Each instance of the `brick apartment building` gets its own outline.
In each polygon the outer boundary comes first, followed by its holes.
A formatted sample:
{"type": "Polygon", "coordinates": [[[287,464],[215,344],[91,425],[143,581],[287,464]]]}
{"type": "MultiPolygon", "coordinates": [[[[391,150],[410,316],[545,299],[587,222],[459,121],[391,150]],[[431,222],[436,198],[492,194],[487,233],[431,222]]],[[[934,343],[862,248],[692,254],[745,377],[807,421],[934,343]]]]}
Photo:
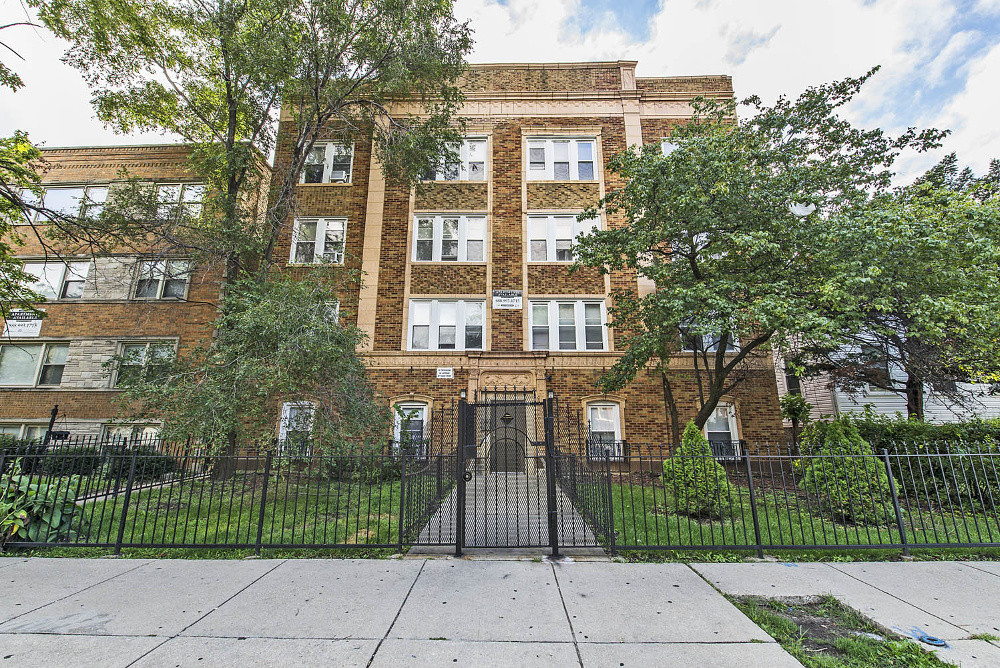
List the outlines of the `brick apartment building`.
{"type": "MultiPolygon", "coordinates": [[[[439,166],[419,192],[386,180],[368,144],[340,145],[334,140],[319,143],[307,163],[277,254],[297,273],[318,262],[338,262],[365,272],[362,286],[339,297],[341,321],[355,324],[368,335],[365,351],[376,387],[387,402],[400,406],[426,431],[435,407],[463,396],[485,398],[495,388],[515,387],[544,396],[550,392],[580,411],[592,430],[618,442],[659,443],[670,437],[659,375],[642,372],[625,391],[602,395],[594,383],[615,361],[620,344],[614,330],[605,326],[613,289],[651,290],[630,274],[602,275],[594,269],[569,273],[573,237],[587,229],[575,216],[620,184],[606,168],[610,157],[631,145],[661,142],[690,116],[690,101],[697,95],[732,96],[731,78],[723,76],[637,78],[633,61],[586,63],[476,65],[464,76],[466,131],[458,163],[439,166]]],[[[0,358],[0,431],[36,436],[53,404],[59,403],[62,429],[98,432],[110,419],[114,379],[99,371],[103,361],[126,346],[171,344],[183,354],[184,344],[207,335],[219,284],[193,266],[181,285],[151,287],[138,256],[71,263],[54,283],[39,333],[15,342],[33,347],[34,377],[22,362],[20,384],[10,384],[0,358]],[[63,361],[59,384],[52,383],[51,361],[63,361]],[[84,273],[82,290],[65,286],[84,273]]],[[[183,147],[122,147],[111,149],[46,150],[46,187],[106,187],[122,165],[138,176],[173,186],[187,183],[183,147]]],[[[719,409],[707,427],[717,439],[778,440],[783,436],[773,365],[762,364],[719,409]]],[[[671,364],[682,421],[694,416],[698,396],[689,360],[678,357],[671,364]]],[[[293,120],[282,116],[275,169],[288,165],[293,120]]],[[[276,421],[279,432],[304,405],[289,397],[276,421]]],[[[29,243],[22,251],[25,258],[37,257],[41,250],[29,243]]],[[[622,220],[601,218],[597,225],[616,226],[622,220]]]]}
{"type": "MultiPolygon", "coordinates": [[[[43,437],[54,405],[59,407],[55,430],[84,435],[126,435],[155,433],[156,425],[122,425],[112,422],[118,411],[113,402],[118,374],[127,373],[129,368],[112,370],[104,365],[117,354],[141,364],[145,359],[178,352],[211,334],[220,284],[217,276],[181,257],[167,259],[132,253],[93,257],[89,248],[62,246],[56,253],[26,226],[21,233],[27,243],[17,250],[28,272],[39,278],[34,289],[47,297],[44,319],[6,322],[0,344],[0,434],[31,439],[43,437]]],[[[158,199],[165,206],[200,207],[203,191],[190,172],[188,150],[183,145],[45,149],[43,155],[44,204],[47,208],[75,215],[85,206],[91,215],[104,204],[111,184],[122,179],[121,171],[156,184],[158,199]]]]}

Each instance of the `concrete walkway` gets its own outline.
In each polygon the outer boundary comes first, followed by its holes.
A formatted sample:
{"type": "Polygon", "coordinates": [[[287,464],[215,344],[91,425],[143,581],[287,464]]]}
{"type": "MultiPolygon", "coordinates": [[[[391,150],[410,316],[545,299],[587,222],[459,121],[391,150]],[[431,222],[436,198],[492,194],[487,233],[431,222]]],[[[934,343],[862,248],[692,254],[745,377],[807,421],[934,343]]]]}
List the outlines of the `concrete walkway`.
{"type": "MultiPolygon", "coordinates": [[[[546,476],[542,473],[494,472],[488,473],[478,472],[466,486],[465,527],[465,545],[472,548],[545,546],[549,544],[546,476]]],[[[557,529],[560,545],[568,547],[600,545],[591,530],[557,483],[555,496],[558,513],[557,529]]],[[[437,512],[432,516],[418,538],[418,543],[436,545],[454,543],[455,521],[458,493],[456,488],[445,498],[437,512]]],[[[418,547],[410,552],[416,555],[426,551],[418,547]]]]}
{"type": "Polygon", "coordinates": [[[0,557],[0,666],[394,666],[398,665],[553,666],[729,666],[779,668],[799,665],[705,580],[728,592],[800,597],[829,591],[884,624],[906,631],[916,627],[949,640],[951,654],[942,655],[967,665],[1000,665],[1000,648],[982,640],[963,640],[974,632],[1000,634],[1000,563],[774,564],[640,564],[433,559],[361,560],[251,560],[241,561],[70,559],[27,559],[0,557]]]}

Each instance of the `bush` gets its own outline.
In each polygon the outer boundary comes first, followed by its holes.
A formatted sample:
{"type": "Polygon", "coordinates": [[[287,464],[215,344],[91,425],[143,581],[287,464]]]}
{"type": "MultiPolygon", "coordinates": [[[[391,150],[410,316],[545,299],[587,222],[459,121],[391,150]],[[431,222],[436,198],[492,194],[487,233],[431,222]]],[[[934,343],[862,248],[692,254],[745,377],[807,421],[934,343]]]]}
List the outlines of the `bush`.
{"type": "MultiPolygon", "coordinates": [[[[51,483],[41,482],[24,473],[21,469],[19,461],[15,461],[9,473],[0,477],[0,547],[9,540],[44,543],[71,541],[76,538],[77,532],[73,527],[76,509],[76,484],[59,481],[51,483]]],[[[83,517],[79,517],[76,528],[83,528],[83,517]]]]}
{"type": "Polygon", "coordinates": [[[697,426],[693,422],[689,422],[682,436],[681,446],[663,463],[663,481],[668,492],[673,490],[676,512],[699,518],[720,519],[728,514],[729,506],[723,504],[723,490],[728,490],[728,482],[725,469],[716,461],[708,441],[697,426]]]}
{"type": "Polygon", "coordinates": [[[55,448],[50,448],[44,451],[44,456],[37,458],[41,466],[41,472],[47,475],[56,476],[66,476],[73,475],[88,476],[93,475],[99,471],[103,463],[103,454],[99,448],[78,446],[77,447],[55,448]]]}
{"type": "Polygon", "coordinates": [[[883,462],[874,456],[871,446],[862,439],[857,429],[849,422],[837,421],[812,423],[803,436],[803,452],[808,455],[804,461],[804,472],[799,486],[814,497],[825,511],[830,512],[835,520],[860,524],[886,524],[892,517],[888,477],[883,462]]]}
{"type": "Polygon", "coordinates": [[[107,477],[123,484],[128,482],[133,453],[135,457],[135,469],[133,477],[133,483],[158,481],[170,474],[180,472],[181,466],[173,456],[161,452],[151,447],[140,447],[130,448],[123,445],[109,447],[109,454],[106,472],[107,477]]]}
{"type": "Polygon", "coordinates": [[[880,416],[869,411],[859,416],[844,416],[840,421],[855,428],[863,440],[871,443],[876,453],[884,449],[893,454],[918,456],[891,460],[898,493],[919,501],[927,500],[966,507],[971,510],[990,509],[1000,506],[1000,467],[996,466],[1000,450],[1000,420],[977,420],[961,423],[935,424],[896,417],[880,416]],[[939,454],[958,455],[940,458],[939,454]],[[964,455],[994,455],[985,457],[964,455]]]}

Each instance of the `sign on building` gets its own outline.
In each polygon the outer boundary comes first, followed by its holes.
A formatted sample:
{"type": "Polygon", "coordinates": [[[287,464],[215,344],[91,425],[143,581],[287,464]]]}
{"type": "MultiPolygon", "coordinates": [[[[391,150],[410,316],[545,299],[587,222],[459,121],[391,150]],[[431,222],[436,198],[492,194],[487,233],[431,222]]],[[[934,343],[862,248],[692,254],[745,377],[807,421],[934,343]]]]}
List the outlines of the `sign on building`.
{"type": "Polygon", "coordinates": [[[42,320],[41,316],[34,312],[21,310],[13,310],[7,316],[5,320],[4,337],[16,338],[39,337],[40,335],[42,320]]]}
{"type": "Polygon", "coordinates": [[[436,379],[454,379],[454,367],[437,367],[436,374],[436,379]]]}
{"type": "Polygon", "coordinates": [[[523,308],[522,301],[522,290],[493,290],[493,300],[492,309],[502,309],[519,310],[523,308]]]}

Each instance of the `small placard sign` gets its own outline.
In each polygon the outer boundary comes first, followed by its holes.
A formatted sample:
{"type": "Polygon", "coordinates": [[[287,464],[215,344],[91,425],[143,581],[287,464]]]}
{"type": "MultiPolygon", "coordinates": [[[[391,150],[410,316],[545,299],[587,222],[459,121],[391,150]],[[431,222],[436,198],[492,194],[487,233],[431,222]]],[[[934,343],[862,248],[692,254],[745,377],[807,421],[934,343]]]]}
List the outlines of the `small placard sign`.
{"type": "Polygon", "coordinates": [[[436,379],[454,379],[454,367],[437,367],[436,374],[436,379]]]}
{"type": "Polygon", "coordinates": [[[493,298],[492,309],[504,309],[519,310],[523,308],[522,301],[522,290],[493,290],[493,298]]]}
{"type": "Polygon", "coordinates": [[[14,310],[7,315],[5,321],[4,336],[11,338],[39,337],[42,323],[42,318],[36,313],[30,311],[14,310]]]}

